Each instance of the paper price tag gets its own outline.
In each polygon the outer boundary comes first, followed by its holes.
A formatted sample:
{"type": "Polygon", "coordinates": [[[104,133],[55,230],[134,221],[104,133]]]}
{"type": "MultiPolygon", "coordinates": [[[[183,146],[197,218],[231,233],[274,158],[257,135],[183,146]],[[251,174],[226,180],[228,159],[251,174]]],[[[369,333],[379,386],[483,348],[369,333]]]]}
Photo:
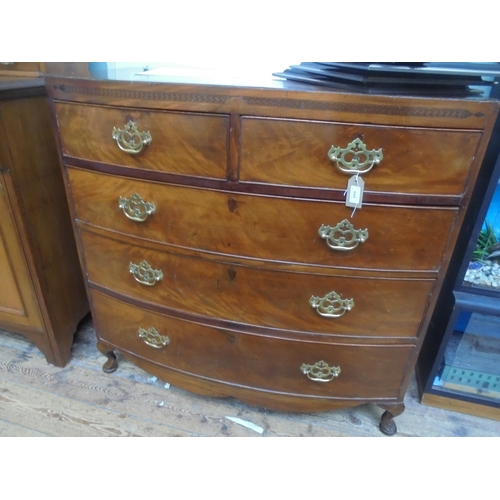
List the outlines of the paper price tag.
{"type": "Polygon", "coordinates": [[[349,195],[348,202],[351,204],[358,205],[360,201],[361,188],[358,186],[352,186],[349,191],[349,195]]]}
{"type": "Polygon", "coordinates": [[[364,188],[364,182],[362,178],[357,175],[349,179],[346,191],[346,206],[352,208],[359,209],[362,207],[362,203],[364,188]]]}

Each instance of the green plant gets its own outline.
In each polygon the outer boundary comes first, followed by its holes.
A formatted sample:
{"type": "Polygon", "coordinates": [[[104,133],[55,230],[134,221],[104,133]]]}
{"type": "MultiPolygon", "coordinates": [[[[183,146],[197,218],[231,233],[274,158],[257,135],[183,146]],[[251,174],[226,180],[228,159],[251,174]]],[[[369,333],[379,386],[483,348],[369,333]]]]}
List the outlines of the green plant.
{"type": "Polygon", "coordinates": [[[475,249],[472,255],[472,261],[477,261],[484,262],[490,253],[490,248],[497,243],[497,239],[495,234],[494,229],[488,221],[485,221],[486,229],[481,229],[475,249]]]}

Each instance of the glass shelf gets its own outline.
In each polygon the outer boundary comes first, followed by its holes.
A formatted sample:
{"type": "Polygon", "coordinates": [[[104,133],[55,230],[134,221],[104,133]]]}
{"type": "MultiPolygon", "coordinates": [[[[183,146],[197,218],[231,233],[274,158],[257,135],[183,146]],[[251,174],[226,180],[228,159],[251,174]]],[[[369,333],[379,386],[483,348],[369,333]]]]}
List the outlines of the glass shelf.
{"type": "Polygon", "coordinates": [[[500,406],[500,316],[461,310],[455,324],[455,328],[448,341],[440,368],[433,382],[432,389],[439,392],[479,400],[484,403],[496,403],[500,406]]]}

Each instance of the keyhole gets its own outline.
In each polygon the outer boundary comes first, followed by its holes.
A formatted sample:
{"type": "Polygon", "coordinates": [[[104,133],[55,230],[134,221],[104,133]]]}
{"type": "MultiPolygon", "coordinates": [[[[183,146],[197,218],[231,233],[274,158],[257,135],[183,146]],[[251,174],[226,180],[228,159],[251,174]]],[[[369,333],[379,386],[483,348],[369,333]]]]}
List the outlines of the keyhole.
{"type": "Polygon", "coordinates": [[[228,272],[228,275],[232,282],[234,280],[236,276],[236,272],[235,270],[230,268],[227,272],[228,272]]]}

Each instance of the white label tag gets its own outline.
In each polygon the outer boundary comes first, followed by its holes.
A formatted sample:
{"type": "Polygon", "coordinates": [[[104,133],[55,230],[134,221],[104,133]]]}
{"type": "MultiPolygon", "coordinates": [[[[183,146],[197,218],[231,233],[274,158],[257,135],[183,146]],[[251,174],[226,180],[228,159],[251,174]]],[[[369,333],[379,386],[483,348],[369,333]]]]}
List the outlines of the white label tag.
{"type": "Polygon", "coordinates": [[[359,186],[352,186],[349,191],[349,200],[348,198],[349,203],[355,204],[359,204],[361,190],[359,186]]]}
{"type": "Polygon", "coordinates": [[[359,209],[362,207],[362,203],[364,187],[364,182],[362,178],[357,175],[350,178],[348,182],[346,193],[346,206],[349,207],[359,209]]]}

